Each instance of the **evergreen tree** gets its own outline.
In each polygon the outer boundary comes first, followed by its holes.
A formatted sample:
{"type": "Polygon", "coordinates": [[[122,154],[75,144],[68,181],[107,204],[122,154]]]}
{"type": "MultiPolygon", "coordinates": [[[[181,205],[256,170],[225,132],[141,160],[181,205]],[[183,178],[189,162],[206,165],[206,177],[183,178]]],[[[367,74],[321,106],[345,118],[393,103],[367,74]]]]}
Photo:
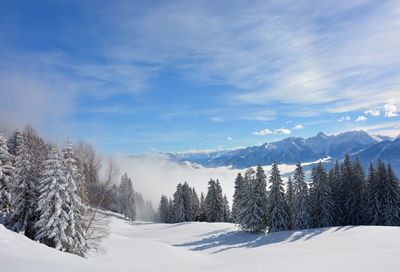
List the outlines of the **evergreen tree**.
{"type": "Polygon", "coordinates": [[[338,161],[336,161],[335,165],[329,172],[328,181],[329,179],[329,186],[331,187],[332,193],[333,210],[334,224],[335,225],[337,226],[342,224],[343,220],[343,212],[341,208],[342,204],[341,191],[341,184],[340,167],[338,161]]]}
{"type": "Polygon", "coordinates": [[[183,182],[185,183],[182,186],[182,194],[184,205],[184,213],[185,217],[184,221],[195,221],[196,217],[196,211],[194,210],[194,206],[192,202],[193,193],[187,182],[183,182]]]}
{"type": "Polygon", "coordinates": [[[377,188],[376,192],[376,196],[379,204],[378,218],[377,222],[373,222],[377,225],[383,225],[386,223],[384,222],[386,207],[385,203],[386,191],[386,183],[387,177],[386,166],[384,162],[380,160],[379,159],[378,163],[375,180],[377,188]]]}
{"type": "Polygon", "coordinates": [[[285,193],[286,201],[286,202],[288,206],[289,218],[290,218],[289,223],[290,221],[290,226],[288,227],[292,228],[292,221],[294,209],[294,188],[291,176],[290,177],[289,175],[288,180],[285,193]]]}
{"type": "Polygon", "coordinates": [[[283,184],[277,164],[273,163],[271,171],[270,182],[270,190],[268,196],[268,232],[284,231],[289,229],[289,220],[288,207],[285,199],[285,195],[284,191],[283,184]]]}
{"type": "Polygon", "coordinates": [[[0,223],[2,223],[2,217],[8,216],[11,212],[11,186],[13,182],[14,176],[14,168],[12,164],[13,157],[8,151],[7,141],[5,137],[0,133],[0,223]]]}
{"type": "Polygon", "coordinates": [[[201,222],[205,222],[206,220],[206,212],[205,199],[204,194],[205,193],[201,192],[200,199],[200,203],[199,220],[201,222]]]}
{"type": "MultiPolygon", "coordinates": [[[[352,216],[356,213],[355,209],[359,204],[359,198],[356,194],[354,195],[355,199],[353,199],[353,194],[357,189],[358,185],[354,184],[354,178],[353,167],[350,159],[348,154],[346,154],[343,163],[341,167],[341,181],[340,194],[339,198],[341,201],[340,207],[343,212],[343,216],[342,225],[350,225],[354,222],[352,216]]],[[[357,214],[357,221],[359,217],[357,214]]]]}
{"type": "Polygon", "coordinates": [[[364,207],[364,212],[366,216],[366,223],[369,224],[374,225],[378,225],[380,222],[380,213],[381,209],[380,196],[380,191],[379,184],[377,180],[376,171],[371,161],[369,168],[369,171],[367,181],[367,191],[366,193],[367,197],[367,201],[366,199],[367,204],[365,208],[364,207]]]}
{"type": "Polygon", "coordinates": [[[68,182],[63,171],[62,162],[59,149],[56,145],[52,146],[45,164],[44,170],[41,178],[39,182],[39,199],[38,206],[39,220],[36,222],[35,227],[37,231],[36,234],[35,239],[47,245],[62,251],[68,251],[70,244],[70,238],[67,233],[67,229],[69,224],[69,212],[71,208],[67,201],[69,197],[68,192],[68,182]]]}
{"type": "Polygon", "coordinates": [[[174,223],[174,211],[173,200],[170,198],[169,197],[168,204],[168,219],[167,223],[174,223]]]}
{"type": "Polygon", "coordinates": [[[199,221],[200,211],[200,201],[198,196],[194,188],[192,188],[191,191],[191,206],[192,204],[191,210],[193,214],[193,221],[199,221]]]}
{"type": "Polygon", "coordinates": [[[292,229],[296,230],[307,229],[312,226],[312,222],[310,213],[310,209],[308,199],[308,188],[305,179],[303,168],[300,163],[298,163],[295,170],[293,186],[294,190],[293,204],[292,217],[292,229]]]}
{"type": "Polygon", "coordinates": [[[227,198],[225,194],[224,196],[224,222],[231,222],[232,218],[231,220],[231,214],[229,206],[229,203],[227,198]]]}
{"type": "Polygon", "coordinates": [[[312,181],[310,190],[311,210],[312,219],[314,227],[328,227],[332,226],[334,222],[333,217],[333,209],[332,194],[330,186],[329,186],[327,174],[321,162],[317,166],[313,167],[312,171],[311,176],[312,181]]]}
{"type": "Polygon", "coordinates": [[[121,182],[119,188],[120,209],[120,213],[122,213],[127,219],[131,220],[135,220],[136,218],[136,211],[135,200],[132,182],[131,180],[126,173],[121,177],[121,182]]]}
{"type": "Polygon", "coordinates": [[[400,223],[400,200],[399,182],[394,173],[390,164],[388,164],[387,171],[386,179],[383,181],[384,185],[382,189],[383,195],[382,212],[383,218],[383,225],[388,226],[398,226],[400,223]]]}
{"type": "Polygon", "coordinates": [[[234,187],[235,189],[233,197],[232,214],[233,223],[234,222],[239,225],[240,220],[239,215],[241,210],[243,210],[244,206],[243,200],[244,190],[244,181],[242,176],[239,172],[235,180],[235,185],[234,187]]]}
{"type": "Polygon", "coordinates": [[[363,206],[363,202],[365,187],[365,176],[364,171],[359,160],[357,159],[354,165],[352,179],[349,185],[349,195],[346,204],[348,208],[348,213],[347,224],[354,225],[359,225],[363,224],[364,220],[363,206]]]}
{"type": "Polygon", "coordinates": [[[181,183],[179,183],[173,197],[173,222],[175,223],[184,222],[185,220],[185,204],[183,194],[183,187],[181,183]]]}
{"type": "Polygon", "coordinates": [[[67,181],[67,185],[66,189],[68,196],[65,200],[70,209],[68,211],[68,224],[66,232],[69,239],[66,251],[82,256],[84,256],[88,249],[88,245],[85,232],[87,220],[86,215],[86,208],[83,204],[79,195],[78,186],[76,185],[84,184],[83,177],[78,169],[72,148],[72,144],[68,141],[63,153],[64,157],[63,166],[64,175],[67,181]]]}
{"type": "Polygon", "coordinates": [[[162,223],[169,223],[169,217],[170,219],[169,210],[169,202],[167,196],[163,195],[162,195],[159,206],[158,210],[159,216],[159,221],[162,223]]]}
{"type": "Polygon", "coordinates": [[[35,183],[30,175],[31,171],[30,155],[26,147],[24,136],[18,131],[16,131],[15,138],[15,151],[16,155],[15,160],[15,179],[11,187],[12,200],[11,201],[11,207],[12,213],[8,221],[8,227],[12,230],[18,232],[22,232],[27,236],[32,239],[35,237],[34,227],[36,218],[36,210],[38,198],[37,197],[38,192],[35,183]]]}
{"type": "Polygon", "coordinates": [[[224,220],[224,203],[221,186],[218,180],[213,180],[211,179],[208,184],[208,191],[205,199],[206,215],[207,222],[223,222],[224,220]]]}
{"type": "Polygon", "coordinates": [[[266,177],[264,172],[261,166],[258,166],[256,172],[251,168],[248,169],[245,174],[244,183],[243,206],[239,214],[240,221],[239,222],[241,229],[251,232],[261,232],[265,231],[267,223],[266,220],[267,215],[266,214],[267,205],[266,200],[266,177]]]}

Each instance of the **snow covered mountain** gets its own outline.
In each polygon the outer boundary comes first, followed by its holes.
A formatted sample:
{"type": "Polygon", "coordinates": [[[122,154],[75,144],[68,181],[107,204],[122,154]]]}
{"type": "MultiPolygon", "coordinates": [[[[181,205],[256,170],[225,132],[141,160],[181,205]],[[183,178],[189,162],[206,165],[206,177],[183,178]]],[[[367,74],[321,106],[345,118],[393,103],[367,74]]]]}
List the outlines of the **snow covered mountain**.
{"type": "Polygon", "coordinates": [[[387,163],[390,163],[398,175],[400,174],[400,137],[399,137],[392,141],[388,140],[382,141],[367,148],[361,151],[354,155],[360,159],[364,167],[367,167],[371,161],[376,163],[379,159],[387,163]]]}
{"type": "Polygon", "coordinates": [[[235,168],[245,168],[259,164],[264,165],[268,165],[274,162],[289,164],[293,164],[299,161],[304,162],[315,161],[322,158],[330,157],[333,159],[341,159],[346,153],[351,154],[355,154],[383,141],[382,137],[371,135],[364,131],[349,131],[335,135],[327,135],[321,132],[314,136],[306,139],[299,137],[290,137],[276,142],[268,143],[258,146],[247,147],[240,149],[198,153],[165,153],[169,158],[175,161],[182,162],[187,161],[207,167],[227,166],[231,166],[235,168]]]}

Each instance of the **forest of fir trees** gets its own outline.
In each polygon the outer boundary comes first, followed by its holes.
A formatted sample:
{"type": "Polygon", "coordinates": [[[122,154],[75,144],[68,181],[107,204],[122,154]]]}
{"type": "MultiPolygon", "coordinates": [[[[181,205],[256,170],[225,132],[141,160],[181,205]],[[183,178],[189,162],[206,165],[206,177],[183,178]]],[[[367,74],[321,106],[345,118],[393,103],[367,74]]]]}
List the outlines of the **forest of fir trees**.
{"type": "Polygon", "coordinates": [[[172,200],[163,194],[161,198],[158,210],[159,222],[166,223],[176,223],[188,221],[215,222],[231,222],[231,214],[228,201],[226,195],[223,195],[222,189],[219,181],[211,179],[208,183],[208,191],[205,197],[203,193],[198,196],[194,188],[190,187],[187,182],[181,183],[178,184],[172,200]]]}
{"type": "Polygon", "coordinates": [[[118,169],[111,159],[107,165],[106,173],[107,179],[101,183],[99,179],[101,160],[91,145],[81,142],[74,146],[68,140],[63,150],[54,144],[46,143],[35,131],[31,126],[27,126],[23,132],[16,130],[8,140],[4,135],[0,134],[0,224],[4,225],[9,229],[22,234],[30,238],[62,251],[69,252],[84,257],[90,248],[96,246],[97,240],[102,237],[105,227],[97,225],[101,221],[96,218],[96,213],[99,208],[110,210],[120,213],[128,220],[135,220],[138,214],[140,220],[154,221],[156,215],[149,201],[145,201],[140,193],[134,192],[132,181],[125,173],[117,186],[118,169]]]}
{"type": "Polygon", "coordinates": [[[374,166],[371,162],[367,176],[358,160],[352,162],[347,154],[341,163],[337,162],[328,172],[321,162],[312,168],[309,180],[306,181],[304,170],[300,163],[297,164],[293,176],[289,176],[285,187],[276,163],[273,164],[268,178],[263,168],[259,166],[246,170],[243,175],[239,173],[234,183],[235,188],[231,213],[226,196],[223,196],[219,180],[210,180],[206,197],[202,192],[199,198],[195,190],[186,183],[178,185],[172,199],[162,195],[159,206],[159,221],[166,223],[174,223],[186,221],[233,222],[239,226],[242,230],[255,233],[270,232],[350,225],[373,225],[400,226],[400,193],[399,182],[392,169],[390,164],[386,165],[381,160],[374,166]]]}

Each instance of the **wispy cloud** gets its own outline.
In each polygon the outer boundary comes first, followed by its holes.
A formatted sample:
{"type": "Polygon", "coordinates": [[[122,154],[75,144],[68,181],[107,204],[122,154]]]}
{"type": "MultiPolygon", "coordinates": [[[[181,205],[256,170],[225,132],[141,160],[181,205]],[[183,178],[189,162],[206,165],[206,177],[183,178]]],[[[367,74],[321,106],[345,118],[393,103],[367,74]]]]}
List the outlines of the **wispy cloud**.
{"type": "Polygon", "coordinates": [[[363,115],[361,115],[357,117],[355,121],[358,122],[366,121],[367,119],[368,118],[363,115]]]}
{"type": "Polygon", "coordinates": [[[397,105],[393,104],[385,104],[384,107],[385,117],[387,117],[392,118],[390,117],[395,117],[399,116],[400,109],[397,105]]]}
{"type": "Polygon", "coordinates": [[[301,124],[299,124],[295,126],[294,125],[293,129],[302,129],[305,127],[301,124]]]}
{"type": "Polygon", "coordinates": [[[370,110],[368,110],[363,113],[366,115],[370,115],[375,117],[380,116],[380,110],[374,109],[370,110]]]}
{"type": "Polygon", "coordinates": [[[254,135],[260,136],[264,136],[274,134],[281,134],[286,135],[291,134],[291,130],[286,128],[280,128],[278,129],[273,130],[268,129],[264,129],[259,131],[253,132],[254,135]]]}
{"type": "Polygon", "coordinates": [[[343,116],[337,119],[338,122],[349,121],[351,120],[351,117],[349,116],[343,116]]]}
{"type": "Polygon", "coordinates": [[[224,121],[223,118],[215,116],[213,117],[211,117],[210,120],[216,123],[219,123],[224,121]]]}
{"type": "Polygon", "coordinates": [[[259,136],[263,136],[273,134],[273,133],[274,132],[269,129],[264,129],[259,131],[253,132],[253,134],[259,136]]]}

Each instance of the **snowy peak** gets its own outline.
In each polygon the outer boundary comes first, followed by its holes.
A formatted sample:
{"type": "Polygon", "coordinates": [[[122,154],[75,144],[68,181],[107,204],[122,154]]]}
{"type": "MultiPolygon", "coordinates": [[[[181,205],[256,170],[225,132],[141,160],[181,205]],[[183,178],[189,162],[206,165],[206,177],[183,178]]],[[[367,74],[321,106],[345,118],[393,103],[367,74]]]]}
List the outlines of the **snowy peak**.
{"type": "Polygon", "coordinates": [[[316,161],[322,158],[330,157],[333,159],[341,159],[346,153],[351,154],[355,154],[369,147],[382,141],[384,137],[379,137],[368,134],[366,131],[360,130],[358,131],[349,131],[333,135],[327,135],[321,132],[314,136],[305,139],[300,137],[290,137],[270,143],[266,143],[259,146],[253,146],[231,150],[221,150],[205,153],[169,153],[165,154],[171,159],[180,162],[188,161],[194,163],[207,167],[230,166],[237,168],[245,168],[259,164],[266,165],[271,164],[274,162],[292,164],[299,161],[304,162],[316,161]]]}

